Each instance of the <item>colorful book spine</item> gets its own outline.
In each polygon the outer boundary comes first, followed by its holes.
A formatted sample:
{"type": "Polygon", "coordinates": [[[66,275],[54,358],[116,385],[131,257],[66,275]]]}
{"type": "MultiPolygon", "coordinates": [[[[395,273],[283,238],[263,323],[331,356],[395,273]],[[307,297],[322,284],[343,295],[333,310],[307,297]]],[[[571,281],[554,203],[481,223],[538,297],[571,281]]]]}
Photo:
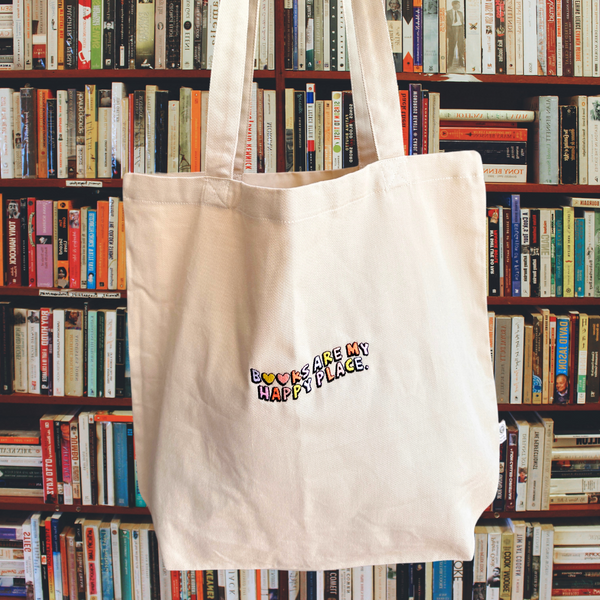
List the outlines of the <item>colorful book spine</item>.
{"type": "Polygon", "coordinates": [[[564,235],[563,212],[561,209],[556,209],[555,224],[556,235],[555,239],[556,253],[556,259],[555,263],[556,267],[555,279],[556,285],[556,297],[562,297],[564,288],[564,254],[563,243],[564,235]]]}
{"type": "Polygon", "coordinates": [[[87,237],[88,237],[87,244],[87,267],[86,271],[87,275],[87,289],[96,289],[96,210],[91,208],[88,212],[87,237]]]}
{"type": "Polygon", "coordinates": [[[521,234],[520,230],[521,224],[520,195],[516,194],[512,194],[510,199],[511,213],[511,243],[512,265],[512,297],[521,297],[521,234]]]}
{"type": "Polygon", "coordinates": [[[81,278],[80,272],[81,260],[81,239],[80,214],[80,210],[69,210],[69,242],[68,246],[69,260],[69,287],[72,289],[79,289],[81,278]]]}
{"type": "Polygon", "coordinates": [[[585,297],[585,222],[584,218],[575,218],[575,242],[574,269],[575,273],[574,278],[574,297],[585,297]]]}

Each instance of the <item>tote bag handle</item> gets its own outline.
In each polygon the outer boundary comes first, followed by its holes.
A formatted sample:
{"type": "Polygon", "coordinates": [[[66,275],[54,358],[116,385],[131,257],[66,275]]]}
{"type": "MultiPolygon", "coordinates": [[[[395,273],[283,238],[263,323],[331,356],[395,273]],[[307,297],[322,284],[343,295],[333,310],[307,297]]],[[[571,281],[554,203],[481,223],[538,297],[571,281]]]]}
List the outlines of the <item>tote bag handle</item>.
{"type": "MultiPolygon", "coordinates": [[[[219,10],[210,86],[210,98],[207,117],[206,150],[206,174],[213,177],[241,179],[244,169],[244,160],[251,93],[256,26],[259,0],[221,0],[219,10]]],[[[385,14],[385,6],[382,0],[346,0],[343,4],[347,36],[360,168],[379,160],[404,155],[400,106],[391,46],[385,14]]],[[[283,122],[282,115],[278,115],[278,124],[283,122]]]]}

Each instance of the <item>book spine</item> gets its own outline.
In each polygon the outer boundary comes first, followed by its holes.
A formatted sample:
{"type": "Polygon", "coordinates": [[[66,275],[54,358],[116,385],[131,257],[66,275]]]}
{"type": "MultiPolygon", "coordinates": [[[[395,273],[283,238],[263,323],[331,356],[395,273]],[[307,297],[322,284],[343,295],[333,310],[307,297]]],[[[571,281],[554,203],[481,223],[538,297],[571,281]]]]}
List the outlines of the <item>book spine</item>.
{"type": "Polygon", "coordinates": [[[123,113],[123,100],[126,96],[126,92],[124,84],[117,82],[113,82],[111,89],[111,124],[110,147],[110,176],[114,178],[119,178],[123,176],[121,154],[122,156],[122,141],[123,129],[122,125],[123,113]]]}
{"type": "MultiPolygon", "coordinates": [[[[338,71],[337,54],[337,39],[338,35],[337,26],[338,0],[330,0],[329,6],[330,10],[329,32],[330,46],[330,71],[338,71]]],[[[295,62],[294,68],[297,69],[297,62],[295,62]]],[[[297,61],[297,59],[294,55],[294,60],[297,61]]],[[[411,10],[411,16],[412,14],[412,8],[411,10]]]]}
{"type": "Polygon", "coordinates": [[[136,69],[136,28],[135,24],[137,23],[137,2],[128,1],[126,4],[128,11],[127,17],[128,21],[127,35],[126,40],[127,48],[128,68],[132,69],[136,69]]]}
{"type": "Polygon", "coordinates": [[[14,162],[14,146],[13,142],[14,138],[13,126],[14,122],[13,113],[13,97],[14,91],[8,88],[0,89],[0,176],[3,180],[15,177],[14,162]]]}
{"type": "Polygon", "coordinates": [[[585,297],[585,241],[585,222],[583,218],[575,218],[575,270],[574,297],[585,297]]]}
{"type": "Polygon", "coordinates": [[[97,160],[98,122],[96,91],[96,86],[92,84],[85,84],[85,177],[90,178],[96,178],[97,174],[97,160]]]}
{"type": "Polygon", "coordinates": [[[55,503],[57,499],[56,458],[54,442],[54,422],[51,415],[46,415],[40,419],[41,443],[42,447],[43,469],[44,501],[47,503],[55,503]]]}
{"type": "MultiPolygon", "coordinates": [[[[150,69],[155,67],[155,6],[153,2],[140,3],[138,2],[135,8],[136,14],[135,49],[135,68],[142,69],[150,69]]],[[[193,45],[191,39],[193,35],[192,15],[190,13],[188,21],[189,28],[184,30],[187,35],[181,40],[186,44],[193,45]]]]}
{"type": "Polygon", "coordinates": [[[81,249],[80,210],[69,210],[69,240],[68,244],[69,264],[69,287],[72,289],[77,289],[80,287],[81,277],[80,271],[81,261],[81,249]]]}
{"type": "MultiPolygon", "coordinates": [[[[194,0],[193,25],[193,69],[202,69],[202,32],[203,4],[202,0],[194,0]]],[[[156,42],[155,44],[155,50],[156,48],[156,42]]]]}
{"type": "Polygon", "coordinates": [[[101,44],[102,48],[102,68],[111,69],[115,68],[116,48],[116,0],[103,0],[103,28],[101,44]]]}
{"type": "MultiPolygon", "coordinates": [[[[496,20],[495,13],[496,11],[495,0],[482,0],[482,22],[483,26],[482,33],[482,74],[496,74],[496,55],[495,24],[496,20]]],[[[453,61],[449,58],[447,58],[450,67],[453,61]]]]}
{"type": "Polygon", "coordinates": [[[495,17],[495,33],[496,63],[496,74],[506,74],[506,30],[505,7],[505,0],[494,0],[496,12],[495,17]]]}
{"type": "Polygon", "coordinates": [[[38,173],[37,148],[37,117],[36,102],[37,96],[36,91],[32,88],[21,88],[20,92],[21,96],[21,104],[20,108],[21,118],[22,176],[22,178],[36,178],[38,173]]]}
{"type": "Polygon", "coordinates": [[[96,289],[96,210],[91,208],[88,212],[87,235],[87,266],[86,270],[87,278],[87,289],[96,289]]]}
{"type": "Polygon", "coordinates": [[[564,246],[563,241],[564,235],[563,212],[560,208],[555,211],[555,228],[556,232],[555,241],[555,266],[556,270],[555,274],[556,286],[555,292],[557,297],[562,297],[564,288],[564,246]]]}
{"type": "Polygon", "coordinates": [[[78,58],[78,69],[91,69],[91,60],[92,10],[91,0],[79,0],[78,21],[78,50],[77,54],[78,58]]]}
{"type": "MultiPolygon", "coordinates": [[[[466,0],[465,7],[465,16],[466,20],[470,25],[466,30],[466,44],[465,57],[466,73],[478,74],[482,72],[482,35],[481,20],[483,4],[476,0],[466,0]]],[[[427,27],[427,20],[425,20],[425,27],[427,27]]]]}
{"type": "Polygon", "coordinates": [[[574,282],[575,238],[575,233],[574,212],[572,207],[563,207],[563,250],[564,258],[563,262],[564,284],[564,297],[574,297],[574,282]]]}
{"type": "Polygon", "coordinates": [[[107,399],[116,397],[116,352],[117,316],[116,311],[110,310],[105,311],[105,324],[104,377],[104,395],[107,399]]]}
{"type": "Polygon", "coordinates": [[[423,0],[413,0],[413,66],[414,72],[423,72],[423,0]]]}
{"type": "Polygon", "coordinates": [[[41,308],[40,311],[40,393],[44,395],[49,395],[50,369],[49,361],[50,357],[49,350],[49,324],[51,312],[51,309],[47,308],[41,308]]]}
{"type": "Polygon", "coordinates": [[[125,231],[124,208],[123,202],[119,202],[118,207],[118,229],[117,254],[118,258],[117,275],[117,289],[122,290],[126,290],[126,267],[125,256],[126,258],[125,231]]]}
{"type": "Polygon", "coordinates": [[[103,23],[103,0],[91,0],[91,20],[90,43],[90,69],[99,69],[103,68],[103,23]]]}
{"type": "Polygon", "coordinates": [[[522,393],[523,385],[523,351],[524,329],[524,318],[521,316],[516,316],[512,318],[511,333],[512,346],[511,351],[511,358],[510,381],[511,390],[510,395],[510,403],[515,404],[521,404],[523,401],[522,393]]]}
{"type": "Polygon", "coordinates": [[[557,50],[556,46],[557,42],[556,33],[556,0],[546,0],[546,54],[547,76],[557,76],[557,50]]]}
{"type": "Polygon", "coordinates": [[[505,14],[506,32],[505,36],[506,50],[506,71],[507,75],[516,75],[516,51],[515,30],[516,26],[515,11],[515,0],[505,0],[505,14]]]}
{"type": "Polygon", "coordinates": [[[403,72],[414,72],[414,51],[413,38],[414,34],[413,21],[414,16],[413,5],[413,0],[403,0],[402,4],[403,26],[402,25],[403,35],[402,45],[403,53],[403,72]]]}
{"type": "Polygon", "coordinates": [[[559,182],[562,184],[578,184],[577,163],[578,148],[577,131],[577,107],[568,105],[559,107],[559,141],[560,145],[559,182]]]}
{"type": "Polygon", "coordinates": [[[81,91],[76,91],[76,144],[75,148],[76,154],[76,178],[86,178],[86,134],[85,97],[85,93],[81,91]]]}
{"type": "Polygon", "coordinates": [[[63,179],[68,178],[68,92],[65,90],[58,90],[56,94],[57,95],[56,104],[57,112],[56,116],[57,134],[56,140],[57,162],[57,177],[63,179]]]}
{"type": "Polygon", "coordinates": [[[306,87],[306,170],[311,171],[316,171],[315,138],[315,84],[307,84],[306,87]]]}
{"type": "Polygon", "coordinates": [[[166,38],[166,66],[170,69],[179,69],[181,65],[180,49],[181,45],[181,0],[167,0],[166,9],[166,19],[167,23],[166,38]]]}
{"type": "Polygon", "coordinates": [[[128,45],[128,41],[129,17],[128,4],[127,0],[116,0],[116,7],[115,42],[115,64],[116,68],[129,68],[128,45]]]}

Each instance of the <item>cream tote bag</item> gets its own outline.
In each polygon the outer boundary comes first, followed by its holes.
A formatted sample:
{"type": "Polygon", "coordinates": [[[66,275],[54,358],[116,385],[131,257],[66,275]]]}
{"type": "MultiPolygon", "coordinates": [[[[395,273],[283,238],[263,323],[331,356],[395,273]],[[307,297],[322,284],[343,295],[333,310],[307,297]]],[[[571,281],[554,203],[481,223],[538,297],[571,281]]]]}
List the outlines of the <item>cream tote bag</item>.
{"type": "Polygon", "coordinates": [[[498,485],[498,415],[490,355],[486,300],[485,189],[480,156],[472,152],[404,157],[397,84],[382,0],[346,0],[345,9],[360,167],[330,172],[243,174],[243,162],[250,100],[257,1],[221,0],[208,112],[205,173],[167,175],[125,174],[124,195],[127,242],[130,354],[136,450],[140,490],[151,511],[164,563],[168,570],[245,569],[323,570],[364,565],[473,558],[475,522],[493,499],[498,485]]]}

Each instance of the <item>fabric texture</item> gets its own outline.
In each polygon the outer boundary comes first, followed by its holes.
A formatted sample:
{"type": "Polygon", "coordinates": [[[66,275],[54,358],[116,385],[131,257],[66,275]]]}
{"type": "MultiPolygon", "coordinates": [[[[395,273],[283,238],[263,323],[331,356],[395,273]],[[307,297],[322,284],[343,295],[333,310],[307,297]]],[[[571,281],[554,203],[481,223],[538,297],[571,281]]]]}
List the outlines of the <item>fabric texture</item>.
{"type": "Polygon", "coordinates": [[[171,570],[275,568],[289,570],[320,570],[365,565],[473,558],[475,521],[493,500],[498,484],[498,415],[490,355],[486,300],[485,189],[481,159],[475,151],[404,157],[398,93],[382,0],[349,0],[344,4],[357,128],[360,168],[311,173],[243,174],[243,156],[250,91],[257,1],[248,1],[248,11],[232,0],[221,0],[207,125],[206,172],[170,175],[125,174],[124,195],[127,242],[129,340],[136,450],[140,490],[152,513],[164,563],[171,570]]]}

